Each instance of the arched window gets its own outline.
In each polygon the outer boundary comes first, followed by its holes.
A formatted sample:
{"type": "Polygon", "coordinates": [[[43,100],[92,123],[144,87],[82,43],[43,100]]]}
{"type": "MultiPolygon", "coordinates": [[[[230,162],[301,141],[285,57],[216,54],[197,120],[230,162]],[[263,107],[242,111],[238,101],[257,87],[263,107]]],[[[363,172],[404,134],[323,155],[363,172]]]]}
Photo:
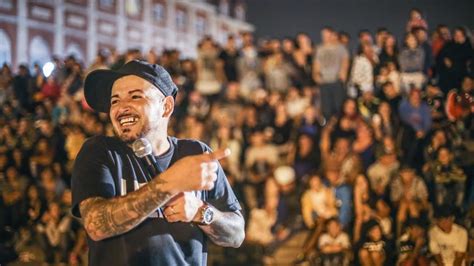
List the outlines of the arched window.
{"type": "Polygon", "coordinates": [[[76,43],[72,43],[68,45],[66,49],[66,54],[67,56],[71,55],[75,57],[76,60],[80,61],[84,61],[84,55],[82,50],[80,46],[76,43]]]}
{"type": "Polygon", "coordinates": [[[39,36],[35,36],[32,40],[29,47],[30,62],[33,63],[37,63],[41,66],[44,66],[43,65],[51,60],[51,56],[50,49],[48,44],[49,43],[44,40],[44,38],[39,36]]]}
{"type": "Polygon", "coordinates": [[[11,64],[12,62],[11,40],[4,30],[0,29],[0,67],[5,63],[11,64]]]}

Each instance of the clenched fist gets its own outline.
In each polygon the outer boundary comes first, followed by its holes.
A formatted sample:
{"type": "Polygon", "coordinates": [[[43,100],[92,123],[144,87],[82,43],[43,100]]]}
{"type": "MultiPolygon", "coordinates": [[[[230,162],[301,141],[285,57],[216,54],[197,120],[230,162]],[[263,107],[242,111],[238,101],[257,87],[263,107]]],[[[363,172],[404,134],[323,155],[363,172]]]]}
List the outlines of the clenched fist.
{"type": "Polygon", "coordinates": [[[218,163],[217,161],[230,155],[230,149],[221,149],[212,153],[190,156],[185,157],[179,160],[164,172],[160,175],[160,179],[164,181],[163,184],[164,188],[172,194],[177,194],[183,192],[205,190],[209,190],[213,189],[217,177],[218,163]]]}
{"type": "Polygon", "coordinates": [[[169,201],[164,209],[164,215],[168,222],[188,222],[197,221],[200,217],[198,213],[200,207],[203,206],[203,201],[200,199],[194,196],[194,194],[190,192],[182,192],[177,195],[169,201]]]}

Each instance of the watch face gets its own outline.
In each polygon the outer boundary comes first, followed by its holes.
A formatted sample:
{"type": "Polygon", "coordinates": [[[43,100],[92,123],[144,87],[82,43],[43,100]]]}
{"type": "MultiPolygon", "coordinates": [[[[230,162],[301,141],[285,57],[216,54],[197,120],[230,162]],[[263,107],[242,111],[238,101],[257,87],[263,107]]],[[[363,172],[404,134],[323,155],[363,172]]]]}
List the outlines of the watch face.
{"type": "Polygon", "coordinates": [[[207,208],[207,210],[206,208],[203,214],[203,223],[208,224],[210,224],[211,223],[213,218],[213,214],[214,214],[212,209],[211,208],[207,208]]]}

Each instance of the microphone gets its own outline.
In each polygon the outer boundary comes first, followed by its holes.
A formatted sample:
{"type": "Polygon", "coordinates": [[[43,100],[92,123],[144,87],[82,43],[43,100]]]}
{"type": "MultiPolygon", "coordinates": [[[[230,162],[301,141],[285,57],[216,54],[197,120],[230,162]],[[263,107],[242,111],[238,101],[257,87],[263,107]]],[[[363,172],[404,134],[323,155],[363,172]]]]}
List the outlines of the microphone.
{"type": "Polygon", "coordinates": [[[155,157],[152,154],[152,146],[150,142],[150,141],[145,138],[140,138],[136,140],[135,140],[132,145],[132,149],[135,155],[140,158],[144,161],[149,172],[150,173],[154,176],[156,176],[159,172],[159,171],[155,157]]]}

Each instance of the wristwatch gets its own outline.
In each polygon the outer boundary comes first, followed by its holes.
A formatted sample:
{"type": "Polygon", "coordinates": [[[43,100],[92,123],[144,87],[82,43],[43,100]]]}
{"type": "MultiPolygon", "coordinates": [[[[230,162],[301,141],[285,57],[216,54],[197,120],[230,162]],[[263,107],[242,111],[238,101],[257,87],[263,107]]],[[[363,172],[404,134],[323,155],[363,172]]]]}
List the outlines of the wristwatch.
{"type": "Polygon", "coordinates": [[[212,206],[205,202],[203,206],[200,209],[200,213],[201,215],[199,224],[204,225],[208,225],[212,223],[214,218],[214,211],[212,207],[212,206]]]}

